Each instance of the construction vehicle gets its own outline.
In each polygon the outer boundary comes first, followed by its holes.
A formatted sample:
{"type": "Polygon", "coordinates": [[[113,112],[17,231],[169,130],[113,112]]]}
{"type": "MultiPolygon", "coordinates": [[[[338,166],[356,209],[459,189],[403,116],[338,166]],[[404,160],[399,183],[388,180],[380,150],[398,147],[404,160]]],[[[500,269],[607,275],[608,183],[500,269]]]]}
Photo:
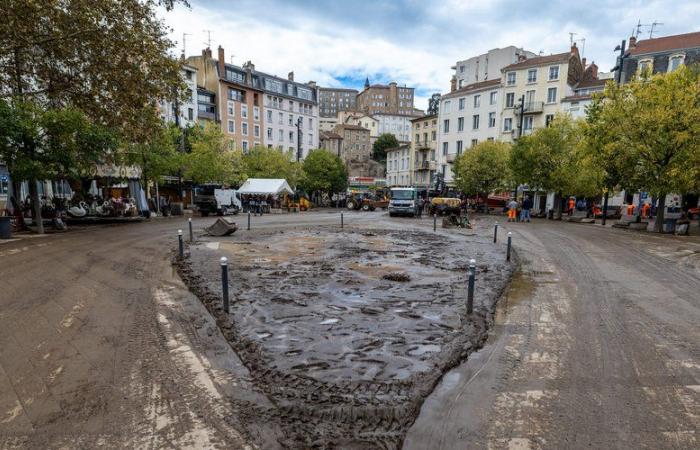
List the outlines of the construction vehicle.
{"type": "Polygon", "coordinates": [[[422,214],[422,201],[418,196],[417,188],[391,188],[391,199],[388,206],[390,216],[392,217],[398,215],[410,215],[414,217],[420,217],[422,214]]]}
{"type": "Polygon", "coordinates": [[[440,197],[432,198],[429,207],[429,216],[438,215],[448,215],[455,214],[459,215],[461,208],[461,200],[458,198],[440,197]]]}
{"type": "Polygon", "coordinates": [[[348,197],[346,204],[347,209],[352,210],[374,211],[379,208],[386,209],[389,207],[389,200],[384,197],[378,195],[365,192],[366,193],[355,193],[348,197]]]}
{"type": "Polygon", "coordinates": [[[208,184],[195,187],[194,192],[194,204],[204,218],[210,214],[226,215],[227,214],[237,214],[242,208],[241,201],[236,190],[223,188],[221,185],[208,184]]]}

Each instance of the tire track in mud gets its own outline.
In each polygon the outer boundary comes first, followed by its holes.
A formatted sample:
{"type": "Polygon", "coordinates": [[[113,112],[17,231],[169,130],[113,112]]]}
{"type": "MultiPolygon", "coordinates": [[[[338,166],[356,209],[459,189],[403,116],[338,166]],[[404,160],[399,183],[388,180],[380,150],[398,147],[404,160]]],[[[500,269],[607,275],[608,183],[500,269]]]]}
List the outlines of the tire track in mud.
{"type": "MultiPolygon", "coordinates": [[[[406,432],[417,416],[424,399],[433,389],[444,373],[461,362],[473,351],[485,342],[497,299],[505,287],[514,265],[506,266],[496,286],[491,286],[487,294],[478,299],[473,317],[467,317],[464,310],[459,311],[460,325],[439,342],[443,346],[436,355],[429,359],[430,369],[412,373],[405,379],[345,379],[337,377],[325,380],[306,374],[301,370],[290,370],[276,365],[264,343],[242,330],[234,317],[223,313],[219,293],[214,290],[210,279],[201,272],[201,264],[194,263],[189,251],[184,260],[176,263],[178,274],[214,317],[224,336],[249,370],[256,388],[265,393],[274,404],[275,408],[264,408],[248,402],[233,400],[242,415],[241,419],[246,426],[253,426],[256,421],[268,421],[279,425],[278,443],[285,448],[400,448],[406,432]]],[[[451,243],[449,239],[418,231],[402,232],[404,237],[424,238],[432,245],[451,243]]],[[[444,260],[423,256],[422,263],[446,267],[465,276],[466,264],[447,264],[444,260]]],[[[416,243],[411,242],[395,251],[379,250],[377,254],[389,255],[416,249],[416,243]]],[[[450,285],[445,294],[453,299],[462,294],[463,286],[450,285]]],[[[367,252],[368,248],[360,248],[351,244],[342,244],[340,252],[367,252]]],[[[485,263],[478,269],[482,274],[494,268],[485,263]]],[[[347,230],[341,233],[353,234],[361,240],[362,236],[347,230]]],[[[475,238],[475,244],[484,244],[483,238],[475,238]]],[[[393,233],[386,231],[373,229],[373,233],[393,233]]],[[[425,247],[420,250],[430,255],[430,249],[425,247]]],[[[324,276],[322,271],[309,276],[324,276]]],[[[373,320],[373,314],[363,320],[373,320]]]]}

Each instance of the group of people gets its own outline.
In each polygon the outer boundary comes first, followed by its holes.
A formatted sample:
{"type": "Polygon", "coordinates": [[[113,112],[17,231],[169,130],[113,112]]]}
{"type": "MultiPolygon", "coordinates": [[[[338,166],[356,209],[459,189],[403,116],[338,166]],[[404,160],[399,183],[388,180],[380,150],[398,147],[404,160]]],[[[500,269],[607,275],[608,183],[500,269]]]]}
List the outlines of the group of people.
{"type": "Polygon", "coordinates": [[[267,195],[243,194],[241,199],[243,211],[261,215],[266,212],[269,213],[271,208],[281,208],[281,201],[278,196],[267,195]]]}
{"type": "Polygon", "coordinates": [[[516,200],[515,198],[511,198],[507,205],[508,222],[531,222],[531,211],[533,207],[533,203],[529,196],[526,195],[521,201],[516,200]]]}

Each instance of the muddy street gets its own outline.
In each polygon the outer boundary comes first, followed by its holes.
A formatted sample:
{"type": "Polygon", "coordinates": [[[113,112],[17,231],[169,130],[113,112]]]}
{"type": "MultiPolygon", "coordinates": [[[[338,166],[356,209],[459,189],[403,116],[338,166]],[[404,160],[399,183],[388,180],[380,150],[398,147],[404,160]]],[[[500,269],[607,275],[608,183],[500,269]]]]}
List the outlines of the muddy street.
{"type": "Polygon", "coordinates": [[[700,241],[696,239],[634,233],[591,226],[539,221],[532,224],[510,224],[523,267],[500,302],[493,331],[484,349],[473,354],[468,361],[447,374],[424,404],[420,416],[405,438],[405,449],[509,449],[612,448],[697,449],[700,424],[700,299],[700,241]]]}

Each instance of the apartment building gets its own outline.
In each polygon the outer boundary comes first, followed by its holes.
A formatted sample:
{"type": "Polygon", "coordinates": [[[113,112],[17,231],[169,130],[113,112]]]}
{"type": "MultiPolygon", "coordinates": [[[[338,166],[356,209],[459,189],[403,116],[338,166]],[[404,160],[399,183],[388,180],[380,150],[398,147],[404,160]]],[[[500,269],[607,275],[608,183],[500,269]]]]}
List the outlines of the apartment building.
{"type": "Polygon", "coordinates": [[[502,104],[502,114],[500,126],[502,140],[510,141],[531,133],[537,128],[547,126],[557,113],[563,111],[562,99],[574,95],[574,88],[583,80],[584,68],[575,43],[568,52],[558,54],[528,58],[521,57],[520,61],[503,68],[501,80],[503,87],[502,104]]]}
{"type": "Polygon", "coordinates": [[[638,41],[634,36],[629,38],[629,47],[623,57],[621,82],[626,83],[644,70],[649,70],[652,74],[670,72],[682,65],[689,65],[695,63],[700,63],[700,32],[689,33],[648,39],[638,41]]]}
{"type": "Polygon", "coordinates": [[[387,185],[392,186],[413,186],[413,169],[411,161],[411,148],[410,144],[403,144],[395,148],[387,149],[387,160],[386,175],[387,185]]]}
{"type": "MultiPolygon", "coordinates": [[[[313,149],[318,148],[319,130],[318,90],[314,82],[302,83],[294,81],[294,73],[290,72],[285,79],[256,70],[255,65],[248,60],[242,67],[225,63],[225,53],[223,47],[218,47],[217,59],[213,59],[210,49],[203,50],[202,55],[188,58],[187,62],[198,70],[197,85],[202,88],[198,93],[200,111],[209,108],[211,102],[216,103],[216,116],[212,119],[220,121],[223,130],[233,148],[240,148],[244,152],[256,145],[264,145],[292,152],[294,158],[301,160],[313,149]]],[[[207,117],[212,114],[207,110],[207,117]]]]}
{"type": "Polygon", "coordinates": [[[412,126],[412,137],[410,146],[411,154],[411,160],[409,163],[413,168],[413,186],[424,188],[429,188],[436,172],[437,164],[436,160],[438,140],[438,114],[421,116],[411,120],[412,126]]]}
{"type": "Polygon", "coordinates": [[[379,135],[379,121],[376,117],[357,110],[346,110],[348,111],[343,111],[338,114],[338,124],[347,124],[358,125],[369,130],[370,132],[370,144],[374,144],[379,135]]]}
{"type": "Polygon", "coordinates": [[[364,88],[356,97],[356,108],[368,114],[375,115],[373,114],[383,113],[395,115],[409,116],[415,114],[414,109],[414,88],[410,88],[405,86],[400,87],[397,83],[392,81],[387,85],[379,85],[381,84],[370,85],[367,78],[364,88]]]}
{"type": "Polygon", "coordinates": [[[356,108],[356,97],[359,92],[355,89],[335,88],[325,88],[321,87],[319,90],[319,116],[323,118],[336,117],[338,113],[342,111],[351,110],[356,108]]]}
{"type": "Polygon", "coordinates": [[[418,114],[415,110],[411,109],[410,114],[405,115],[401,115],[385,113],[376,113],[372,115],[378,121],[378,127],[377,131],[379,136],[383,134],[393,134],[399,142],[406,143],[410,143],[411,137],[411,131],[412,127],[411,120],[415,118],[423,115],[423,113],[418,114]]]}
{"type": "Polygon", "coordinates": [[[458,89],[470,84],[501,78],[501,69],[506,66],[514,63],[518,61],[520,57],[531,58],[537,56],[536,54],[514,46],[507,46],[509,47],[492,49],[483,54],[459,61],[452,67],[457,83],[458,89]]]}
{"type": "Polygon", "coordinates": [[[501,107],[502,88],[500,78],[470,84],[458,89],[456,85],[456,80],[453,76],[451,92],[441,97],[438,121],[437,168],[443,176],[446,183],[451,184],[453,179],[452,164],[458,156],[480,142],[498,139],[500,134],[499,122],[501,107]]]}
{"type": "Polygon", "coordinates": [[[335,129],[333,133],[341,137],[340,156],[346,164],[352,161],[357,161],[361,162],[370,160],[372,148],[370,144],[370,137],[369,130],[358,125],[344,124],[339,124],[335,129]]]}
{"type": "Polygon", "coordinates": [[[343,139],[342,136],[332,131],[321,131],[319,139],[320,139],[320,148],[327,150],[332,153],[341,158],[342,147],[342,143],[343,139]]]}
{"type": "Polygon", "coordinates": [[[593,63],[586,67],[586,58],[582,58],[582,63],[585,68],[583,78],[573,89],[573,94],[569,96],[562,98],[562,111],[569,114],[574,119],[586,118],[586,107],[592,102],[593,94],[602,92],[605,88],[606,82],[614,80],[614,75],[612,72],[606,73],[598,73],[598,67],[593,63]]]}
{"type": "Polygon", "coordinates": [[[169,101],[164,101],[160,102],[159,107],[161,119],[167,123],[171,122],[176,123],[183,127],[193,126],[197,120],[198,102],[197,79],[197,68],[183,63],[181,70],[182,79],[186,86],[185,96],[180,102],[176,103],[169,101]]]}

